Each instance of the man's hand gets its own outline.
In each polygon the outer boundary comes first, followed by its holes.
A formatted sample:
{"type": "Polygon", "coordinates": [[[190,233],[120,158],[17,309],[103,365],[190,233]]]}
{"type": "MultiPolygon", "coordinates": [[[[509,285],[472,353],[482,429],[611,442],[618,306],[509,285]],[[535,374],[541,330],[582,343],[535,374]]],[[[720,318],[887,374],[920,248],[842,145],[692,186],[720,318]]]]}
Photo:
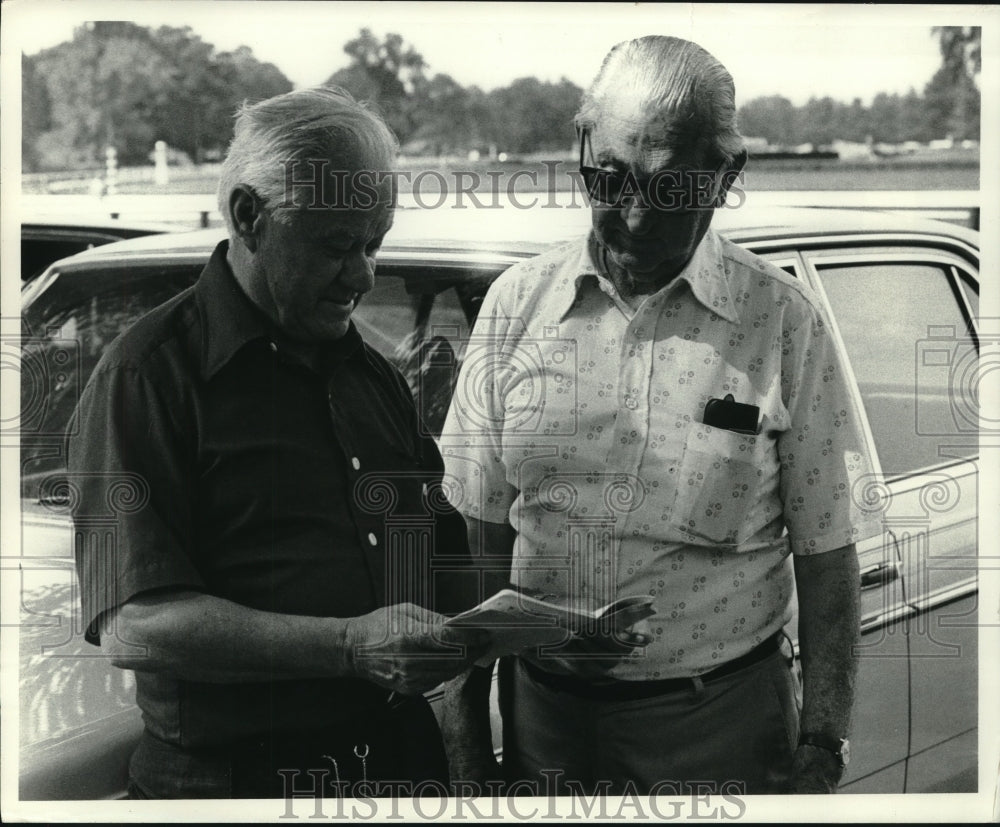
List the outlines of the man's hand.
{"type": "Polygon", "coordinates": [[[811,745],[801,745],[795,752],[793,764],[791,794],[826,794],[835,793],[843,772],[835,756],[827,750],[811,745]]]}
{"type": "Polygon", "coordinates": [[[351,673],[363,679],[405,695],[421,693],[460,674],[485,653],[489,645],[489,633],[481,629],[444,627],[444,617],[429,610],[407,603],[382,608],[363,616],[348,620],[345,631],[344,652],[351,673]]]}

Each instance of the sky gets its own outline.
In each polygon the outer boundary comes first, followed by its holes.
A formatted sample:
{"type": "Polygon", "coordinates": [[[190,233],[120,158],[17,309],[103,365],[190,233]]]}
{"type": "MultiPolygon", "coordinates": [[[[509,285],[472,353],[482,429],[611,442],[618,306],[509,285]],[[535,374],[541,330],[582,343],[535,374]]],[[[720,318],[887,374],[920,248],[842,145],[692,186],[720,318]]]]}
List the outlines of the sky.
{"type": "Polygon", "coordinates": [[[71,38],[74,27],[87,20],[126,19],[146,26],[186,25],[222,51],[245,43],[259,59],[274,63],[298,87],[319,84],[348,62],[342,46],[365,26],[379,36],[395,31],[425,57],[429,73],[447,73],[460,83],[490,90],[529,74],[553,83],[564,77],[586,87],[610,47],[621,40],[650,33],[671,34],[698,42],[726,64],[736,81],[738,104],[762,95],[781,94],[800,105],[811,96],[829,96],[848,102],[857,97],[869,104],[874,93],[920,91],[941,63],[931,26],[973,24],[974,7],[842,5],[745,5],[614,3],[530,3],[252,2],[245,0],[103,0],[10,0],[4,3],[5,23],[15,22],[7,37],[28,55],[71,38]]]}

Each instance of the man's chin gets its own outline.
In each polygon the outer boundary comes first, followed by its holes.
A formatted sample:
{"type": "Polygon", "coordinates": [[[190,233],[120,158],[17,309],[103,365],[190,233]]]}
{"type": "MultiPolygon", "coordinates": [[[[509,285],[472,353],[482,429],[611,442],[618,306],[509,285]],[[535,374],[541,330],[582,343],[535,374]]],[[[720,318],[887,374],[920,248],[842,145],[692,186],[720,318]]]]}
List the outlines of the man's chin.
{"type": "Polygon", "coordinates": [[[343,322],[324,326],[322,334],[318,339],[321,341],[330,342],[338,340],[344,337],[347,333],[349,329],[349,320],[343,322]]]}
{"type": "Polygon", "coordinates": [[[343,306],[333,303],[321,303],[321,309],[328,309],[328,312],[315,314],[310,327],[310,332],[314,341],[320,342],[329,341],[334,341],[343,337],[349,329],[354,306],[343,306]]]}
{"type": "Polygon", "coordinates": [[[305,344],[320,345],[338,340],[344,337],[349,329],[350,319],[345,320],[314,322],[310,324],[300,324],[294,332],[289,332],[290,337],[305,344]]]}
{"type": "Polygon", "coordinates": [[[670,269],[671,262],[661,256],[652,256],[638,252],[619,249],[611,251],[611,256],[615,264],[626,271],[634,278],[641,281],[655,281],[670,269]]]}

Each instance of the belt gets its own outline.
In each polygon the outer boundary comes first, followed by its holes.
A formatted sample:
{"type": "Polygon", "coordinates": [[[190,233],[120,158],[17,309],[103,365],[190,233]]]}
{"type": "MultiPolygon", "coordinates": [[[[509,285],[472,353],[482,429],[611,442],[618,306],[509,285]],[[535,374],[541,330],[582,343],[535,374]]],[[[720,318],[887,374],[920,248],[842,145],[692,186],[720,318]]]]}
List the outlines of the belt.
{"type": "Polygon", "coordinates": [[[541,669],[529,661],[521,659],[523,665],[530,676],[537,682],[552,689],[590,700],[623,701],[644,699],[681,691],[690,690],[696,686],[696,681],[707,683],[735,673],[762,661],[779,650],[783,633],[779,631],[749,652],[703,674],[692,677],[647,681],[616,680],[612,682],[593,683],[574,676],[554,674],[541,669]]]}

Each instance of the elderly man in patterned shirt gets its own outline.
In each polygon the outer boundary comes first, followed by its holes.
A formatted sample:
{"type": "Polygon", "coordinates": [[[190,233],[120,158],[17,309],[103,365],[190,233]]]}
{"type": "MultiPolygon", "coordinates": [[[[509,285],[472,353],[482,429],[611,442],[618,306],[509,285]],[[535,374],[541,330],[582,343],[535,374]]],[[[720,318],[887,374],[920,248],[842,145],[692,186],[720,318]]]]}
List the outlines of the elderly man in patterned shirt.
{"type": "MultiPolygon", "coordinates": [[[[493,285],[479,313],[442,439],[454,503],[466,518],[472,547],[517,586],[593,609],[627,595],[652,595],[655,614],[644,628],[617,633],[617,657],[582,639],[520,653],[504,686],[504,774],[511,778],[556,782],[558,791],[683,793],[695,782],[714,783],[722,793],[833,792],[843,771],[856,665],[852,651],[859,629],[859,575],[854,543],[879,531],[852,497],[852,487],[870,468],[859,412],[848,391],[845,366],[819,302],[805,285],[712,232],[709,225],[747,159],[736,125],[733,80],[720,62],[695,44],[670,37],[646,37],[617,45],[606,58],[577,115],[583,177],[591,197],[592,228],[588,236],[512,268],[493,285]],[[797,590],[802,694],[782,630],[790,620],[797,590]]],[[[480,732],[479,749],[452,756],[454,776],[483,780],[497,771],[490,750],[485,713],[465,722],[480,732]]],[[[473,670],[450,690],[485,700],[488,671],[473,670]]]]}

